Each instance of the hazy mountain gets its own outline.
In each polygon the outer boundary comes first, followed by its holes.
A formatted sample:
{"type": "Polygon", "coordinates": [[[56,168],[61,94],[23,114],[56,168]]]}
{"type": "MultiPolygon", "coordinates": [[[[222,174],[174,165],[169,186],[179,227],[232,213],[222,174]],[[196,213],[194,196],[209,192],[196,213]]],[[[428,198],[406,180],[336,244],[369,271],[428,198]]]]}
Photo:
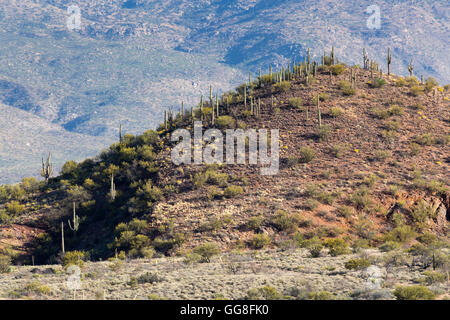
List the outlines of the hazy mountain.
{"type": "MultiPolygon", "coordinates": [[[[72,147],[80,134],[92,136],[83,155],[93,155],[94,145],[101,145],[117,136],[119,122],[123,123],[126,132],[137,133],[153,127],[162,120],[162,110],[171,107],[178,108],[183,99],[190,106],[198,101],[201,94],[208,94],[210,84],[218,91],[227,90],[247,78],[247,72],[289,63],[290,59],[302,60],[308,47],[316,59],[334,44],[338,56],[351,63],[361,63],[363,46],[385,68],[384,57],[389,46],[393,50],[393,73],[407,74],[407,64],[413,59],[415,75],[434,76],[441,82],[450,82],[450,56],[448,52],[450,21],[450,7],[441,1],[379,1],[381,24],[379,29],[369,29],[366,22],[370,15],[366,11],[373,1],[345,1],[237,0],[198,1],[176,0],[157,1],[123,0],[98,0],[74,3],[80,7],[81,23],[80,29],[68,30],[68,19],[75,14],[67,11],[68,1],[52,0],[0,0],[0,102],[10,107],[8,111],[18,123],[32,119],[49,128],[56,124],[63,131],[64,149],[54,149],[56,165],[61,165],[63,161],[79,157],[79,149],[72,147]]],[[[24,173],[31,174],[33,170],[12,173],[11,166],[18,168],[32,164],[26,158],[39,162],[46,149],[24,151],[22,139],[11,137],[12,133],[1,129],[1,138],[14,146],[15,154],[0,151],[0,183],[19,180],[24,173]]],[[[25,137],[32,137],[36,132],[24,128],[21,134],[25,137]]]]}

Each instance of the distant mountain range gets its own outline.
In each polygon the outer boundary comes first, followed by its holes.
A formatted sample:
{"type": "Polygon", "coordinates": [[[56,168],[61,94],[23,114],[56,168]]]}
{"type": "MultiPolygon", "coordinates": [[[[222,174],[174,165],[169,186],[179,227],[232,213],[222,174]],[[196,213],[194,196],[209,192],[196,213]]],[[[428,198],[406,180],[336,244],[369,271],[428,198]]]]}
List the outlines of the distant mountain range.
{"type": "Polygon", "coordinates": [[[0,0],[0,143],[0,183],[14,182],[25,176],[38,174],[41,157],[52,151],[57,168],[65,161],[94,155],[99,148],[117,139],[119,123],[123,123],[124,131],[135,134],[156,126],[162,119],[163,109],[178,108],[183,100],[188,106],[198,102],[201,94],[208,95],[210,84],[218,92],[230,89],[247,78],[249,70],[254,74],[270,65],[277,67],[288,64],[292,60],[303,60],[309,47],[313,58],[319,59],[324,49],[335,47],[337,56],[348,62],[362,64],[362,47],[386,70],[384,58],[389,46],[393,53],[392,72],[407,75],[407,65],[412,60],[415,76],[432,76],[442,83],[450,83],[450,57],[448,48],[450,25],[450,7],[443,1],[352,1],[230,0],[168,0],[164,1],[118,0],[98,0],[70,3],[60,0],[0,0]],[[369,29],[367,7],[376,4],[380,10],[380,29],[369,29]],[[70,4],[80,8],[81,22],[80,29],[69,30],[67,21],[75,12],[66,10],[70,4]]]}

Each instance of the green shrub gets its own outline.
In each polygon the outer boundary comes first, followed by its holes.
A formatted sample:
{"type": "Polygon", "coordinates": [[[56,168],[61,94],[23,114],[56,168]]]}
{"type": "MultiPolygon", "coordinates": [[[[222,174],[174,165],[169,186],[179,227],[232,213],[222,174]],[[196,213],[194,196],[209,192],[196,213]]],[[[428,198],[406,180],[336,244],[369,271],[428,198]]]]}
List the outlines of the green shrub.
{"type": "Polygon", "coordinates": [[[398,87],[402,87],[407,85],[407,81],[403,78],[401,77],[395,81],[395,85],[398,87]]]}
{"type": "Polygon", "coordinates": [[[218,248],[217,244],[213,243],[206,243],[204,244],[196,247],[193,251],[194,253],[199,255],[201,257],[201,261],[199,262],[204,262],[209,263],[211,258],[215,255],[219,254],[220,252],[219,248],[218,248]]]}
{"type": "Polygon", "coordinates": [[[15,220],[12,217],[7,214],[5,210],[0,210],[0,224],[8,225],[12,223],[15,220]]]}
{"type": "Polygon", "coordinates": [[[325,101],[330,99],[330,98],[329,94],[325,93],[319,93],[318,95],[314,96],[313,100],[312,98],[312,103],[315,105],[317,105],[317,99],[319,99],[321,101],[325,101]]]}
{"type": "Polygon", "coordinates": [[[349,253],[349,248],[348,244],[344,240],[340,238],[335,238],[337,239],[327,239],[324,243],[325,247],[329,248],[329,252],[331,256],[337,256],[349,253]]]}
{"type": "Polygon", "coordinates": [[[426,80],[424,88],[425,92],[431,92],[433,88],[439,85],[439,84],[434,78],[430,77],[426,80]]]}
{"type": "Polygon", "coordinates": [[[232,198],[236,196],[240,195],[244,193],[244,189],[240,186],[230,185],[232,186],[228,186],[224,191],[224,196],[228,198],[232,198]]]}
{"type": "Polygon", "coordinates": [[[312,148],[308,147],[304,146],[306,147],[301,147],[299,150],[300,156],[299,160],[303,163],[308,163],[312,161],[316,157],[316,153],[315,152],[312,148]]]}
{"type": "Polygon", "coordinates": [[[323,248],[323,245],[321,240],[317,237],[313,237],[303,242],[303,246],[306,247],[313,258],[319,257],[323,248]]]}
{"type": "Polygon", "coordinates": [[[426,287],[417,285],[414,285],[410,286],[397,286],[393,293],[397,300],[434,300],[435,296],[433,292],[426,287]]]}
{"type": "Polygon", "coordinates": [[[11,215],[17,215],[23,213],[25,209],[25,206],[20,204],[18,201],[12,201],[6,204],[6,212],[11,215]]]}
{"type": "Polygon", "coordinates": [[[336,299],[333,293],[326,291],[319,291],[317,292],[311,292],[308,294],[308,298],[311,300],[334,300],[336,299]]]}
{"type": "Polygon", "coordinates": [[[298,227],[301,217],[297,214],[291,214],[286,211],[282,210],[279,210],[275,212],[275,216],[273,218],[271,222],[275,228],[281,231],[287,231],[291,232],[295,231],[298,227]]]}
{"type": "Polygon", "coordinates": [[[330,136],[332,132],[332,128],[328,125],[321,125],[317,130],[317,135],[321,142],[322,141],[327,141],[330,136]]]}
{"type": "Polygon", "coordinates": [[[426,281],[428,285],[431,285],[437,283],[444,283],[447,279],[447,277],[445,273],[437,271],[424,271],[424,273],[423,273],[426,278],[426,281]]]}
{"type": "Polygon", "coordinates": [[[354,95],[356,94],[356,90],[354,89],[349,81],[343,80],[338,83],[338,87],[342,90],[343,94],[347,96],[354,95]]]}
{"type": "Polygon", "coordinates": [[[361,270],[366,268],[370,266],[371,265],[369,261],[365,258],[354,258],[356,259],[351,259],[345,263],[345,268],[351,270],[361,270]]]}
{"type": "Polygon", "coordinates": [[[427,146],[428,146],[432,145],[436,143],[436,140],[434,136],[430,133],[426,133],[415,137],[413,141],[414,142],[420,145],[427,146]]]}
{"type": "Polygon", "coordinates": [[[283,81],[280,83],[276,83],[274,86],[275,90],[278,92],[287,92],[291,87],[291,82],[289,81],[283,81]]]}
{"type": "Polygon", "coordinates": [[[266,234],[256,234],[249,240],[249,244],[251,248],[256,249],[262,249],[271,243],[271,238],[266,234]]]}
{"type": "Polygon", "coordinates": [[[416,97],[422,95],[424,93],[424,89],[422,87],[416,86],[412,86],[410,89],[410,93],[411,95],[416,97]]]}
{"type": "Polygon", "coordinates": [[[216,121],[216,124],[218,128],[225,129],[230,128],[230,129],[235,127],[235,121],[232,117],[227,115],[222,115],[224,116],[219,116],[216,121]]]}
{"type": "Polygon", "coordinates": [[[301,98],[297,97],[293,98],[290,98],[289,101],[289,106],[296,109],[301,109],[303,105],[303,100],[301,98]]]}
{"type": "Polygon", "coordinates": [[[248,230],[259,231],[262,226],[264,222],[264,217],[262,216],[256,216],[249,219],[246,224],[246,227],[248,230]]]}
{"type": "Polygon", "coordinates": [[[372,88],[379,88],[385,85],[386,83],[386,81],[384,79],[377,78],[373,79],[370,83],[369,81],[369,86],[372,88]]]}
{"type": "Polygon", "coordinates": [[[271,286],[268,285],[261,288],[256,288],[250,289],[247,293],[246,300],[278,300],[283,299],[283,296],[279,293],[278,293],[277,289],[271,286]]]}
{"type": "Polygon", "coordinates": [[[10,271],[10,267],[12,262],[10,256],[2,254],[0,254],[0,274],[2,273],[6,273],[10,271]]]}
{"type": "Polygon", "coordinates": [[[335,118],[339,117],[345,113],[343,112],[345,112],[343,108],[339,107],[331,107],[329,112],[330,116],[334,117],[335,118]]]}
{"type": "Polygon", "coordinates": [[[64,254],[63,259],[62,266],[67,267],[71,265],[75,265],[80,267],[80,268],[84,266],[84,261],[86,258],[86,253],[82,251],[69,251],[64,254]]]}
{"type": "Polygon", "coordinates": [[[345,65],[341,64],[337,64],[329,66],[329,70],[331,71],[333,75],[338,75],[342,74],[345,70],[345,65]]]}
{"type": "Polygon", "coordinates": [[[22,295],[33,295],[31,294],[40,295],[48,295],[51,293],[51,289],[48,286],[44,285],[37,281],[32,281],[25,285],[21,291],[22,295]]]}

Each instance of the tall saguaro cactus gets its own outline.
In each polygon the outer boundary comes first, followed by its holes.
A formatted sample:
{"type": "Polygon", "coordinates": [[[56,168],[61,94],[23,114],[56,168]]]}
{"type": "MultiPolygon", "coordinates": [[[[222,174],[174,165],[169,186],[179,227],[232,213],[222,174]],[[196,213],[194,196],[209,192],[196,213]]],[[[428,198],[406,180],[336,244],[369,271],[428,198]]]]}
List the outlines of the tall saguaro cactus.
{"type": "Polygon", "coordinates": [[[410,77],[412,77],[414,68],[412,64],[412,60],[411,60],[408,66],[408,70],[410,74],[410,77]]]}
{"type": "Polygon", "coordinates": [[[388,75],[389,77],[390,75],[390,66],[392,61],[392,57],[390,52],[390,48],[388,48],[387,59],[388,75]]]}
{"type": "Polygon", "coordinates": [[[62,253],[65,254],[65,248],[64,233],[64,224],[65,223],[61,222],[61,241],[62,249],[62,253]]]}
{"type": "Polygon", "coordinates": [[[45,180],[45,182],[49,182],[48,181],[51,176],[53,172],[53,166],[51,163],[51,155],[49,152],[49,154],[45,163],[44,164],[44,160],[42,157],[42,164],[41,175],[45,180]]]}
{"type": "Polygon", "coordinates": [[[114,180],[114,176],[115,175],[111,174],[111,183],[110,192],[111,200],[114,201],[116,196],[116,192],[114,180]]]}
{"type": "Polygon", "coordinates": [[[68,220],[68,224],[70,229],[75,232],[77,232],[79,228],[79,218],[76,214],[76,205],[74,201],[73,203],[73,211],[72,226],[70,220],[68,220]]]}

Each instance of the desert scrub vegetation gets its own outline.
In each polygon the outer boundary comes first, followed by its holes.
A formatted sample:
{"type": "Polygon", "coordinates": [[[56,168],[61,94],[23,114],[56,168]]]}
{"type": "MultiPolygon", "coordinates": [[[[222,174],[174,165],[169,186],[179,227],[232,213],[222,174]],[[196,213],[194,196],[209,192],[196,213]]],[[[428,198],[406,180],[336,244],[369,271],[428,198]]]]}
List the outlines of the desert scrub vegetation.
{"type": "Polygon", "coordinates": [[[298,227],[302,220],[302,218],[299,213],[288,213],[287,211],[283,210],[277,210],[275,213],[274,217],[271,219],[271,223],[277,230],[281,231],[292,232],[296,231],[298,227]]]}
{"type": "Polygon", "coordinates": [[[229,175],[226,173],[221,173],[217,171],[216,166],[213,165],[206,168],[203,172],[199,172],[195,174],[191,179],[192,183],[195,188],[199,188],[203,187],[206,183],[219,186],[220,187],[226,187],[228,184],[229,175]]]}
{"type": "Polygon", "coordinates": [[[289,106],[292,108],[296,109],[301,110],[303,106],[303,101],[302,99],[298,97],[294,97],[289,99],[289,106]]]}
{"type": "Polygon", "coordinates": [[[329,66],[329,70],[331,71],[333,75],[339,75],[345,72],[345,65],[341,64],[337,64],[329,66]]]}
{"type": "Polygon", "coordinates": [[[410,95],[411,95],[415,97],[416,97],[420,96],[424,94],[424,88],[417,86],[412,86],[410,89],[410,95]]]}
{"type": "Polygon", "coordinates": [[[340,195],[340,193],[336,191],[332,192],[321,190],[320,186],[319,186],[315,184],[308,184],[304,192],[304,196],[309,197],[320,202],[325,204],[332,205],[335,201],[340,195]]]}
{"type": "Polygon", "coordinates": [[[346,262],[345,264],[345,268],[351,270],[361,270],[366,268],[370,266],[371,264],[369,260],[365,258],[354,258],[356,259],[351,259],[346,262]]]}
{"type": "Polygon", "coordinates": [[[386,81],[384,79],[376,78],[368,82],[369,86],[369,87],[374,88],[380,88],[386,84],[386,81]]]}
{"type": "Polygon", "coordinates": [[[335,118],[342,116],[345,112],[345,110],[343,108],[339,107],[331,107],[328,114],[332,117],[335,118]]]}
{"type": "Polygon", "coordinates": [[[225,115],[221,116],[219,116],[216,121],[216,124],[218,128],[223,129],[230,129],[234,128],[236,124],[234,119],[231,116],[225,115]]]}
{"type": "Polygon", "coordinates": [[[193,253],[199,257],[198,261],[204,263],[208,263],[210,262],[212,257],[219,254],[220,250],[217,244],[215,243],[209,242],[211,243],[205,243],[201,245],[200,245],[193,249],[193,253]]]}
{"type": "Polygon", "coordinates": [[[436,299],[434,294],[431,290],[424,286],[417,285],[414,285],[410,286],[400,286],[396,287],[393,293],[397,300],[432,300],[436,299]]]}
{"type": "Polygon", "coordinates": [[[322,125],[317,128],[317,136],[320,141],[328,141],[329,138],[332,132],[332,127],[328,125],[322,125]]]}
{"type": "Polygon", "coordinates": [[[356,89],[353,88],[351,83],[349,81],[343,80],[338,83],[339,90],[340,89],[343,93],[344,95],[348,96],[355,95],[356,93],[356,89]]]}
{"type": "Polygon", "coordinates": [[[276,83],[273,87],[276,92],[282,92],[280,93],[287,92],[291,87],[291,82],[289,81],[283,81],[279,83],[276,83]]]}
{"type": "Polygon", "coordinates": [[[246,229],[252,231],[259,232],[265,221],[264,217],[261,215],[250,218],[245,225],[246,229]]]}
{"type": "Polygon", "coordinates": [[[18,290],[15,290],[9,293],[10,297],[15,298],[19,298],[25,296],[29,297],[34,296],[46,296],[50,294],[51,294],[51,289],[47,286],[42,284],[38,281],[37,280],[33,280],[18,290]]]}
{"type": "Polygon", "coordinates": [[[330,95],[326,93],[319,93],[319,94],[313,97],[312,101],[311,101],[313,105],[317,105],[318,98],[321,101],[326,101],[330,99],[330,95]]]}
{"type": "Polygon", "coordinates": [[[436,138],[430,133],[425,133],[421,135],[419,135],[414,137],[413,142],[423,146],[430,146],[435,144],[436,142],[436,138]]]}
{"type": "Polygon", "coordinates": [[[306,146],[299,148],[299,161],[302,163],[308,163],[315,159],[316,155],[315,151],[311,148],[306,146]]]}
{"type": "Polygon", "coordinates": [[[350,251],[349,246],[345,240],[341,238],[335,238],[333,239],[328,239],[324,241],[324,246],[329,249],[329,254],[334,257],[337,256],[349,253],[350,251]]]}
{"type": "Polygon", "coordinates": [[[279,300],[284,299],[284,296],[278,292],[276,288],[269,285],[259,288],[253,288],[248,291],[246,296],[245,299],[248,300],[279,300]]]}
{"type": "Polygon", "coordinates": [[[267,234],[263,233],[259,234],[256,234],[251,237],[248,243],[251,248],[256,249],[262,249],[271,244],[272,240],[267,234]]]}
{"type": "Polygon", "coordinates": [[[87,256],[85,252],[81,251],[69,251],[64,254],[63,259],[62,265],[65,267],[68,267],[72,265],[75,265],[81,268],[84,266],[84,263],[87,258],[87,256]]]}
{"type": "Polygon", "coordinates": [[[244,193],[244,189],[240,186],[235,185],[231,185],[224,189],[224,196],[227,198],[231,198],[235,197],[244,193]]]}
{"type": "Polygon", "coordinates": [[[6,254],[4,254],[0,252],[0,274],[2,273],[6,273],[10,271],[11,263],[12,265],[12,260],[10,256],[6,254]]]}

